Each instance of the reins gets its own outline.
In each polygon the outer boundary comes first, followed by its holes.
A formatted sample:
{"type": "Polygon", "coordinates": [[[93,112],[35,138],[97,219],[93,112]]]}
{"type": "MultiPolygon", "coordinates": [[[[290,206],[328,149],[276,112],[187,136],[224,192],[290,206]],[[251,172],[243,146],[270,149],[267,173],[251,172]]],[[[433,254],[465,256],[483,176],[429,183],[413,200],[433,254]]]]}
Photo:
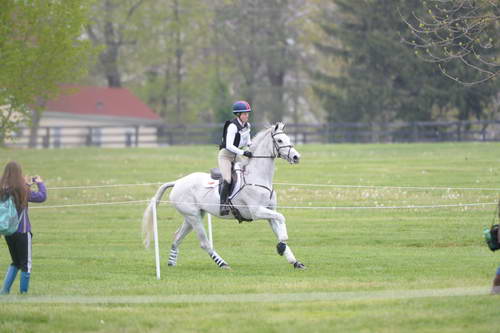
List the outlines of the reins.
{"type": "MultiPolygon", "coordinates": [[[[238,220],[241,224],[242,221],[253,221],[250,219],[246,219],[242,217],[238,209],[232,204],[232,200],[247,186],[253,186],[265,189],[269,192],[269,200],[273,197],[274,193],[274,189],[267,186],[261,184],[251,183],[247,183],[246,180],[244,170],[241,173],[242,186],[235,192],[229,200],[229,205],[233,214],[238,220]]],[[[281,146],[276,142],[275,136],[281,134],[286,134],[282,131],[274,133],[271,132],[271,136],[273,141],[273,154],[268,156],[264,155],[255,155],[251,158],[265,158],[276,159],[274,158],[285,156],[280,153],[280,149],[289,148],[287,155],[286,156],[289,161],[289,156],[293,145],[289,145],[281,146]]]]}

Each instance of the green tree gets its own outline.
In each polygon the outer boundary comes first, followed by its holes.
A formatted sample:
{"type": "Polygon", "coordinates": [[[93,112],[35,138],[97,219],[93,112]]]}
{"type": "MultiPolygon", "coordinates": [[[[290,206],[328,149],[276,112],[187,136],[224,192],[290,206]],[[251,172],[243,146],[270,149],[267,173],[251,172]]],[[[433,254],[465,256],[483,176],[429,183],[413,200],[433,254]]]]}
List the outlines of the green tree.
{"type": "Polygon", "coordinates": [[[297,14],[301,14],[300,8],[304,7],[304,2],[299,0],[234,0],[220,7],[217,14],[228,52],[234,60],[239,74],[237,79],[233,80],[233,84],[239,92],[240,98],[246,100],[271,122],[280,121],[287,115],[287,97],[292,96],[292,88],[287,84],[287,80],[295,71],[300,50],[297,46],[298,40],[298,25],[296,21],[297,14]]]}
{"type": "Polygon", "coordinates": [[[90,82],[102,84],[105,78],[109,85],[122,85],[131,89],[170,124],[202,123],[219,119],[220,106],[236,99],[247,99],[262,117],[261,120],[280,120],[289,115],[288,108],[294,109],[293,118],[297,121],[301,96],[298,77],[301,73],[298,69],[299,61],[297,56],[301,51],[297,35],[300,30],[296,23],[296,16],[304,16],[296,9],[306,7],[306,0],[253,0],[249,1],[233,0],[123,0],[99,0],[94,7],[93,22],[87,31],[97,45],[105,45],[105,51],[101,54],[99,64],[94,68],[90,82]]]}
{"type": "Polygon", "coordinates": [[[122,87],[122,78],[124,70],[123,65],[120,61],[123,50],[126,46],[134,46],[137,42],[137,22],[136,15],[143,4],[145,0],[98,0],[93,7],[92,16],[92,22],[85,27],[88,35],[96,46],[103,47],[99,55],[99,62],[97,66],[98,73],[104,75],[109,87],[122,87]]]}
{"type": "Polygon", "coordinates": [[[213,139],[212,138],[213,143],[220,143],[221,137],[222,124],[226,121],[233,118],[232,109],[231,111],[232,101],[229,92],[228,85],[220,80],[215,79],[212,85],[211,106],[213,110],[214,116],[213,120],[216,124],[220,124],[220,126],[215,128],[212,135],[213,139]]]}
{"type": "MultiPolygon", "coordinates": [[[[224,55],[224,44],[221,39],[220,26],[217,19],[219,15],[216,15],[217,10],[217,6],[215,6],[213,20],[211,27],[213,32],[213,43],[212,41],[214,59],[213,63],[214,69],[212,83],[211,105],[213,109],[214,117],[214,121],[219,124],[222,124],[233,117],[231,108],[233,103],[229,87],[230,83],[225,81],[223,78],[226,66],[224,66],[226,58],[224,55]]],[[[219,142],[221,133],[219,128],[216,128],[214,136],[214,142],[219,142]]]]}
{"type": "Polygon", "coordinates": [[[357,1],[337,0],[332,2],[331,10],[325,10],[319,24],[326,37],[315,45],[322,55],[335,61],[336,67],[321,69],[315,72],[315,92],[322,100],[330,121],[371,121],[383,123],[396,120],[414,121],[419,120],[432,120],[438,118],[450,118],[452,113],[459,113],[454,118],[467,119],[473,115],[480,119],[496,90],[493,84],[474,89],[468,89],[444,77],[436,66],[421,61],[413,55],[413,51],[401,42],[402,37],[408,36],[409,32],[398,12],[398,8],[403,12],[419,11],[420,1],[375,1],[363,0],[357,1]]]}
{"type": "Polygon", "coordinates": [[[213,12],[210,1],[186,0],[157,0],[145,2],[142,18],[142,24],[136,48],[137,54],[133,59],[136,64],[128,65],[129,69],[135,71],[128,74],[132,79],[124,84],[134,89],[168,124],[181,124],[202,122],[211,120],[211,114],[210,97],[212,93],[214,51],[211,41],[212,35],[211,23],[213,18],[213,12]]]}
{"type": "Polygon", "coordinates": [[[19,1],[13,0],[2,0],[0,4],[0,106],[4,105],[0,114],[0,143],[15,130],[19,124],[33,119],[35,126],[43,109],[44,101],[54,96],[59,92],[61,83],[72,82],[77,78],[83,76],[92,60],[93,51],[88,42],[82,38],[82,32],[88,16],[88,1],[80,0],[67,0],[63,1],[47,0],[19,1]],[[30,108],[36,109],[33,116],[30,108]]]}

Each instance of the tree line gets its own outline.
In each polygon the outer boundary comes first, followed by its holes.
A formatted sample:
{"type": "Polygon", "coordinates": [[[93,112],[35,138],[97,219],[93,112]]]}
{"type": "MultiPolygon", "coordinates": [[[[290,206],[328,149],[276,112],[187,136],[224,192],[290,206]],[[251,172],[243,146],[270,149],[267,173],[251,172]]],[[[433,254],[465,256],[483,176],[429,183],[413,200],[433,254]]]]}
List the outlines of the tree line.
{"type": "MultiPolygon", "coordinates": [[[[43,100],[55,94],[60,83],[77,83],[129,88],[170,124],[191,124],[221,121],[231,117],[230,104],[237,99],[249,100],[259,121],[318,122],[364,121],[369,122],[493,119],[499,111],[497,72],[499,68],[499,7],[494,0],[441,0],[357,0],[99,0],[37,1],[5,0],[0,5],[1,26],[0,33],[0,104],[20,108],[27,105],[43,105],[43,100]],[[25,96],[20,93],[24,87],[39,86],[25,96]],[[35,54],[27,58],[22,56],[35,50],[35,54]],[[33,26],[25,28],[26,21],[33,26]]],[[[9,123],[6,113],[2,112],[2,122],[9,123]]]]}

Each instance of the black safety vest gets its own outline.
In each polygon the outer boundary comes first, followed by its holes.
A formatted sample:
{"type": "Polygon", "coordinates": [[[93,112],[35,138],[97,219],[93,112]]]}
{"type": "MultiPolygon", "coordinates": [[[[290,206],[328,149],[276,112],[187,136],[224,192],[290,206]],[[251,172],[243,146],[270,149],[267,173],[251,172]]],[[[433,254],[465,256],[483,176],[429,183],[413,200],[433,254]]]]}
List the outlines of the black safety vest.
{"type": "Polygon", "coordinates": [[[238,147],[241,138],[240,131],[245,128],[248,127],[248,121],[243,127],[240,123],[237,118],[233,118],[235,119],[229,121],[229,120],[225,122],[223,130],[222,141],[218,148],[222,149],[227,148],[226,138],[228,126],[232,123],[236,125],[237,129],[237,132],[234,139],[233,145],[237,147],[238,147]]]}

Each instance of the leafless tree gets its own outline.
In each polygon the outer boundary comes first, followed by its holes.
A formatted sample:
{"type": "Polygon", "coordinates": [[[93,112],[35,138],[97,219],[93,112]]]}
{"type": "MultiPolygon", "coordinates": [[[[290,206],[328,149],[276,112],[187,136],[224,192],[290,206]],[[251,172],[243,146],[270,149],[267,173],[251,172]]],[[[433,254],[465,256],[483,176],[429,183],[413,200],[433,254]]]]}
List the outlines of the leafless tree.
{"type": "Polygon", "coordinates": [[[402,18],[411,31],[413,39],[403,39],[404,42],[415,48],[415,53],[425,61],[437,63],[442,73],[451,79],[468,86],[475,85],[495,78],[500,72],[499,32],[500,26],[500,6],[498,0],[428,0],[423,2],[423,15],[413,12],[407,17],[401,13],[402,18]],[[475,71],[478,75],[466,77],[463,71],[464,67],[475,71]],[[456,62],[462,63],[462,66],[455,66],[456,62]]]}

